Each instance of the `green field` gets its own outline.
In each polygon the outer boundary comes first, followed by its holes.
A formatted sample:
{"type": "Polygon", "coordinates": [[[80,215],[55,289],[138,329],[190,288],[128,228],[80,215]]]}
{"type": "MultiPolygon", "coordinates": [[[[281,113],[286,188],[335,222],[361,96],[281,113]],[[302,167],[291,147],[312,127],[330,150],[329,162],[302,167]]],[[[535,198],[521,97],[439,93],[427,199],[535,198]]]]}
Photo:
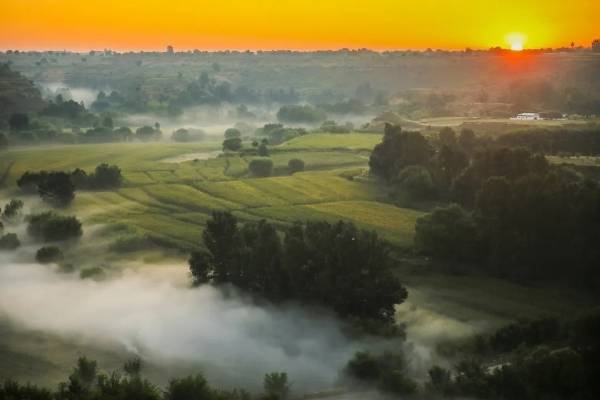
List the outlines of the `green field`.
{"type": "Polygon", "coordinates": [[[411,246],[415,222],[422,212],[399,208],[391,204],[381,188],[367,179],[353,179],[353,175],[362,175],[367,167],[368,155],[364,150],[370,148],[380,140],[381,135],[365,134],[309,134],[271,150],[271,157],[274,163],[274,176],[267,178],[253,178],[247,168],[253,156],[238,156],[203,158],[202,153],[213,153],[220,148],[220,142],[204,142],[192,144],[135,143],[80,145],[12,149],[4,153],[1,175],[6,175],[4,185],[5,195],[21,195],[13,183],[27,170],[72,170],[78,167],[90,172],[100,163],[107,162],[121,167],[125,181],[123,187],[117,190],[104,192],[80,191],[69,210],[84,219],[87,224],[112,224],[127,227],[132,233],[149,235],[180,249],[189,249],[198,245],[205,222],[214,210],[230,210],[243,220],[269,219],[283,226],[297,220],[324,219],[331,221],[342,219],[351,220],[361,227],[378,231],[381,236],[402,247],[411,246]],[[287,164],[291,158],[300,158],[306,163],[305,172],[288,175],[287,164]],[[198,155],[196,160],[185,155],[198,155]]]}
{"type": "Polygon", "coordinates": [[[297,137],[289,141],[282,144],[280,148],[289,149],[330,149],[341,148],[357,150],[371,150],[375,145],[381,141],[382,134],[362,133],[339,134],[325,133],[313,134],[297,137]]]}

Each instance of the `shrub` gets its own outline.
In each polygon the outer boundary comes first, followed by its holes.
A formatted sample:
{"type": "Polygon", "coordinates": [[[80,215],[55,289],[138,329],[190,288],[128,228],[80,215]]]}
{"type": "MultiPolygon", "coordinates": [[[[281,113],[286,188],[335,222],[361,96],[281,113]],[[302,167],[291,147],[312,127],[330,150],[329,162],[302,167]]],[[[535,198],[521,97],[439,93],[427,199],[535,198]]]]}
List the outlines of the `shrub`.
{"type": "Polygon", "coordinates": [[[28,221],[29,222],[27,230],[28,234],[37,239],[45,242],[65,240],[82,236],[82,229],[80,221],[76,217],[70,216],[63,216],[50,212],[45,212],[43,213],[29,216],[28,221]]]}
{"type": "Polygon", "coordinates": [[[236,151],[240,150],[242,147],[242,142],[240,138],[231,138],[229,139],[225,139],[223,142],[223,150],[236,151]]]}
{"type": "Polygon", "coordinates": [[[12,219],[18,215],[23,206],[24,205],[22,201],[18,199],[11,199],[9,203],[6,205],[2,214],[2,218],[8,220],[12,219]]]}
{"type": "Polygon", "coordinates": [[[12,233],[8,233],[0,237],[0,250],[14,250],[20,246],[20,242],[16,234],[12,233]]]}
{"type": "Polygon", "coordinates": [[[367,352],[357,352],[351,360],[347,363],[345,372],[353,378],[372,384],[376,384],[379,389],[383,391],[399,395],[409,395],[417,391],[417,384],[406,375],[406,365],[403,354],[387,352],[377,355],[367,352]]]}
{"type": "Polygon", "coordinates": [[[290,174],[297,172],[303,171],[305,167],[305,165],[304,161],[300,159],[294,158],[295,159],[290,159],[288,162],[288,170],[290,174]]]}
{"type": "Polygon", "coordinates": [[[63,258],[63,254],[59,247],[53,246],[46,246],[39,249],[36,253],[36,261],[43,264],[52,263],[60,262],[63,258]]]}
{"type": "Polygon", "coordinates": [[[249,169],[252,174],[258,177],[267,177],[271,175],[273,168],[273,161],[269,158],[256,158],[251,161],[249,165],[249,169]]]}
{"type": "Polygon", "coordinates": [[[238,129],[234,128],[228,128],[224,133],[225,140],[226,139],[230,139],[241,138],[241,133],[238,129]]]}
{"type": "Polygon", "coordinates": [[[176,142],[190,142],[192,139],[190,134],[188,130],[182,128],[177,130],[172,134],[171,139],[176,142]]]}
{"type": "Polygon", "coordinates": [[[94,173],[89,177],[89,182],[91,187],[99,189],[114,188],[121,186],[123,178],[122,179],[121,171],[119,167],[115,165],[109,165],[104,163],[97,166],[94,173]]]}

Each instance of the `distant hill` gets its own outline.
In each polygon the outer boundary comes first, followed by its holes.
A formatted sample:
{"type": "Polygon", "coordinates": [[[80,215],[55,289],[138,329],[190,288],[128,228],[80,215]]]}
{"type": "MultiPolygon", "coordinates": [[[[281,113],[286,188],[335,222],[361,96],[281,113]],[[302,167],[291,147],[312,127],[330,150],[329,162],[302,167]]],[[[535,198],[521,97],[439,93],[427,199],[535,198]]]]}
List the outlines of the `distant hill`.
{"type": "Polygon", "coordinates": [[[13,113],[18,113],[37,112],[44,108],[46,104],[42,98],[40,93],[33,83],[18,72],[11,70],[8,64],[0,64],[0,117],[4,118],[13,113]]]}

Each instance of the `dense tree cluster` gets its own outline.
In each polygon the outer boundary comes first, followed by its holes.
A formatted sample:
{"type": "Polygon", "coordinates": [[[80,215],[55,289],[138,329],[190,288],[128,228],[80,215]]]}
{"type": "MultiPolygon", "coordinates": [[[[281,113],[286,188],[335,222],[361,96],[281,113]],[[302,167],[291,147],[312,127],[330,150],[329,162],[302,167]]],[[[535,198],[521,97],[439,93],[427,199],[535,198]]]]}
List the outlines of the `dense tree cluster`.
{"type": "Polygon", "coordinates": [[[600,253],[597,242],[600,232],[600,184],[566,168],[550,165],[544,156],[519,147],[501,147],[499,141],[482,143],[469,131],[462,131],[459,137],[449,128],[442,129],[432,145],[418,133],[403,132],[399,127],[387,125],[383,141],[375,147],[370,159],[371,173],[386,180],[396,200],[408,195],[415,200],[437,199],[457,203],[438,208],[417,221],[415,243],[417,250],[445,262],[447,266],[476,265],[495,275],[523,281],[558,280],[594,287],[600,286],[600,253]]]}
{"type": "Polygon", "coordinates": [[[64,101],[61,95],[58,95],[54,102],[50,102],[46,108],[40,112],[41,115],[60,118],[75,121],[79,123],[90,123],[94,121],[95,117],[87,111],[84,105],[71,100],[64,101]]]}
{"type": "Polygon", "coordinates": [[[60,171],[56,172],[41,171],[37,172],[26,171],[17,181],[17,185],[25,192],[33,192],[37,191],[42,199],[52,204],[59,206],[65,206],[71,203],[75,197],[75,190],[85,189],[100,190],[113,189],[121,186],[123,179],[120,168],[115,165],[109,165],[104,163],[97,166],[93,173],[89,174],[78,168],[71,172],[64,172],[60,171]]]}
{"type": "Polygon", "coordinates": [[[196,284],[210,283],[218,285],[230,283],[248,292],[276,302],[295,298],[304,303],[330,307],[342,317],[377,321],[392,324],[394,319],[394,306],[404,301],[408,293],[392,273],[394,262],[390,256],[387,244],[379,239],[375,233],[357,229],[352,223],[341,221],[337,223],[317,222],[299,223],[286,230],[283,240],[272,224],[262,221],[240,225],[232,214],[225,212],[216,212],[208,222],[203,235],[204,251],[194,252],[190,259],[190,268],[196,284]]]}
{"type": "Polygon", "coordinates": [[[597,239],[600,232],[600,188],[597,182],[585,179],[572,172],[547,166],[544,160],[533,157],[522,157],[523,164],[519,165],[515,163],[502,165],[503,172],[487,176],[481,168],[470,183],[468,200],[462,203],[468,206],[474,196],[473,207],[467,211],[457,205],[439,208],[417,222],[415,242],[419,250],[441,259],[476,263],[483,266],[493,274],[520,280],[560,279],[566,282],[593,287],[600,285],[600,252],[597,245],[597,239]],[[475,185],[475,180],[483,180],[475,185]]]}
{"type": "Polygon", "coordinates": [[[118,188],[122,185],[123,179],[120,168],[115,165],[109,165],[105,163],[101,163],[95,168],[94,172],[88,175],[86,172],[78,168],[71,172],[71,179],[77,189],[84,189],[101,190],[118,188]]]}
{"type": "Polygon", "coordinates": [[[427,140],[419,132],[402,131],[401,126],[394,126],[386,124],[382,143],[376,145],[371,154],[369,161],[371,173],[384,179],[389,181],[397,177],[401,170],[408,166],[417,165],[423,165],[428,163],[433,151],[427,140]]]}
{"type": "Polygon", "coordinates": [[[52,212],[42,212],[44,213],[34,214],[27,217],[28,225],[27,230],[28,234],[36,239],[46,242],[59,241],[77,238],[83,234],[81,223],[76,217],[60,215],[52,212]]]}
{"type": "Polygon", "coordinates": [[[453,398],[460,397],[483,399],[495,399],[534,400],[547,398],[558,399],[592,399],[600,397],[600,384],[597,379],[600,369],[600,347],[597,339],[600,334],[600,311],[597,309],[586,313],[570,321],[560,323],[552,319],[543,319],[510,324],[487,336],[477,337],[477,344],[472,350],[462,349],[464,360],[458,363],[452,371],[435,366],[429,370],[430,381],[427,387],[429,393],[453,398]]]}

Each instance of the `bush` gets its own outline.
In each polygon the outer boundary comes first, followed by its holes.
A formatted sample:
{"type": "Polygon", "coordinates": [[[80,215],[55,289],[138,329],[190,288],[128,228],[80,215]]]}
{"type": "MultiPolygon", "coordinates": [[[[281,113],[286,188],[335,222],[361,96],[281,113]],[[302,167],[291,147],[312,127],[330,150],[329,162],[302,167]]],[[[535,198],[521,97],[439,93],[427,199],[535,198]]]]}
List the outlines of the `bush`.
{"type": "Polygon", "coordinates": [[[38,192],[41,198],[45,201],[56,206],[65,206],[71,203],[75,196],[75,187],[70,178],[70,174],[63,172],[51,172],[46,174],[44,178],[38,183],[38,192]]]}
{"type": "Polygon", "coordinates": [[[0,250],[14,250],[20,246],[20,242],[16,234],[12,233],[8,233],[0,237],[0,250]]]}
{"type": "Polygon", "coordinates": [[[114,188],[120,187],[122,183],[123,177],[122,179],[121,171],[119,167],[115,165],[109,165],[104,163],[97,166],[94,173],[89,177],[89,185],[93,188],[99,189],[114,188]]]}
{"type": "Polygon", "coordinates": [[[234,128],[228,128],[224,133],[225,140],[226,139],[230,139],[241,138],[241,133],[238,129],[234,128]]]}
{"type": "Polygon", "coordinates": [[[76,217],[70,216],[63,216],[50,212],[44,212],[44,213],[33,215],[28,217],[28,226],[27,231],[29,235],[39,240],[43,240],[45,242],[65,240],[80,237],[83,233],[80,221],[76,217]]]}
{"type": "Polygon", "coordinates": [[[327,116],[323,112],[312,107],[307,105],[287,105],[281,107],[278,112],[277,115],[278,120],[282,122],[299,123],[317,123],[325,120],[327,116]]]}
{"type": "Polygon", "coordinates": [[[10,220],[16,217],[19,213],[23,206],[24,205],[22,201],[18,199],[11,199],[9,203],[5,206],[4,210],[2,213],[2,218],[6,220],[10,220]]]}
{"type": "Polygon", "coordinates": [[[225,139],[223,142],[223,150],[236,151],[240,150],[242,147],[242,142],[240,138],[231,138],[229,139],[225,139]]]}
{"type": "Polygon", "coordinates": [[[251,173],[255,176],[260,177],[267,177],[271,175],[273,168],[273,161],[269,158],[258,158],[252,160],[249,164],[249,169],[251,173]]]}
{"type": "Polygon", "coordinates": [[[305,165],[304,161],[300,159],[294,158],[295,159],[290,159],[288,162],[288,170],[290,174],[297,172],[303,171],[305,167],[305,165]]]}
{"type": "Polygon", "coordinates": [[[191,141],[191,137],[189,131],[186,129],[180,128],[182,129],[179,129],[174,132],[173,133],[171,137],[173,141],[178,142],[189,142],[191,141]]]}
{"type": "Polygon", "coordinates": [[[53,246],[46,246],[39,249],[36,253],[36,261],[42,264],[61,262],[63,258],[63,254],[59,247],[53,246]]]}
{"type": "Polygon", "coordinates": [[[374,355],[368,352],[357,352],[354,356],[347,364],[345,371],[351,377],[370,384],[375,384],[380,390],[399,395],[409,395],[417,391],[417,384],[406,375],[406,364],[403,355],[397,353],[385,352],[379,355],[374,355]]]}

